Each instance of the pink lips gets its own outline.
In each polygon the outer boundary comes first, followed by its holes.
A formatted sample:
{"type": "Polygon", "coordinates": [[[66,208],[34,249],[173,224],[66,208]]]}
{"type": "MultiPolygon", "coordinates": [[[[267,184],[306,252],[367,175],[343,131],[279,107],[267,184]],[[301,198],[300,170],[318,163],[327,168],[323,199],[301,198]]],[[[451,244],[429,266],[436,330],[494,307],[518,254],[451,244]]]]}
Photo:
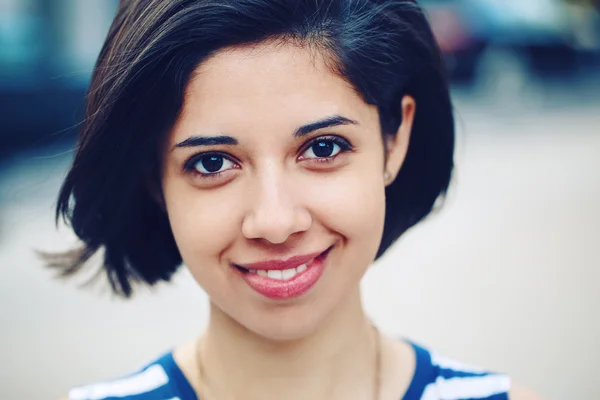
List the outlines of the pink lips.
{"type": "Polygon", "coordinates": [[[298,273],[290,279],[286,280],[275,279],[252,272],[240,272],[242,278],[251,288],[260,294],[268,298],[278,300],[287,299],[299,296],[306,292],[317,283],[323,273],[326,259],[330,249],[324,252],[292,257],[286,261],[278,260],[274,260],[248,264],[244,264],[242,267],[249,270],[287,270],[311,262],[304,271],[298,273]]]}
{"type": "Polygon", "coordinates": [[[297,256],[292,257],[285,261],[281,260],[272,260],[240,265],[242,267],[249,270],[283,270],[287,269],[294,268],[302,264],[307,263],[321,254],[323,254],[320,252],[310,254],[297,256]]]}

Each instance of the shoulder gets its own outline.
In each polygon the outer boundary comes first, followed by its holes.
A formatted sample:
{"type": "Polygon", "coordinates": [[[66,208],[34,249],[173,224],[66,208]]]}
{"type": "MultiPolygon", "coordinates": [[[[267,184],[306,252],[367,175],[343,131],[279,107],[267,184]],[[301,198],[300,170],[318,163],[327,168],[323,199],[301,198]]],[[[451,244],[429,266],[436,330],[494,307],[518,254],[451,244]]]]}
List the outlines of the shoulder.
{"type": "Polygon", "coordinates": [[[444,356],[420,346],[413,344],[417,357],[417,361],[413,381],[405,399],[436,399],[440,398],[482,400],[542,400],[531,392],[513,383],[510,377],[503,373],[488,370],[475,366],[468,365],[444,356]]]}
{"type": "Polygon", "coordinates": [[[114,379],[77,387],[70,390],[67,398],[61,400],[100,400],[117,398],[121,400],[161,400],[181,397],[186,392],[190,390],[189,385],[174,361],[172,353],[168,353],[149,363],[142,368],[131,374],[114,379]]]}

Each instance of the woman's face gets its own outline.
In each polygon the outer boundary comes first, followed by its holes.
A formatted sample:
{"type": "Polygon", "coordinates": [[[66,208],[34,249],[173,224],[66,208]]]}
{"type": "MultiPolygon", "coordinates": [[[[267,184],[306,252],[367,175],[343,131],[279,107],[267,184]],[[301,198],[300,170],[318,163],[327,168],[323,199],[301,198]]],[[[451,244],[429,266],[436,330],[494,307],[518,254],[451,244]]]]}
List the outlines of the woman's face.
{"type": "MultiPolygon", "coordinates": [[[[249,330],[266,337],[282,340],[298,338],[315,330],[349,296],[356,292],[361,278],[376,254],[382,235],[385,211],[384,150],[377,109],[363,101],[346,81],[329,71],[322,58],[306,48],[279,43],[222,50],[201,65],[189,85],[180,118],[170,134],[164,152],[162,187],[170,224],[184,263],[218,309],[249,330]]],[[[390,142],[391,158],[388,170],[394,177],[403,159],[407,137],[390,142]]]]}

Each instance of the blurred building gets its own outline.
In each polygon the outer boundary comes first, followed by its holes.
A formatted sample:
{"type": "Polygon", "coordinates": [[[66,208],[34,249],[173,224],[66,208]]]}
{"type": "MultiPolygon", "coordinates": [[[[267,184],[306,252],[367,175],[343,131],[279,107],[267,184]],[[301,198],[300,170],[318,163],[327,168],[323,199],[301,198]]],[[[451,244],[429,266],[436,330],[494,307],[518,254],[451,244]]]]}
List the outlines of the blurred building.
{"type": "MultiPolygon", "coordinates": [[[[0,151],[17,147],[43,145],[65,138],[73,139],[76,125],[81,120],[83,99],[93,66],[118,4],[118,0],[0,0],[0,133],[3,145],[0,151]]],[[[450,75],[454,82],[475,83],[489,91],[489,87],[501,87],[504,92],[515,92],[517,87],[531,86],[531,81],[548,72],[562,77],[579,71],[580,61],[600,53],[600,21],[598,0],[418,0],[427,12],[437,39],[444,54],[450,75]]]]}
{"type": "Polygon", "coordinates": [[[81,111],[82,100],[96,58],[117,6],[118,0],[0,0],[0,110],[0,134],[5,147],[16,145],[30,145],[41,138],[54,138],[61,135],[76,123],[81,111]]]}
{"type": "Polygon", "coordinates": [[[451,76],[466,81],[474,81],[490,74],[496,79],[498,74],[506,74],[508,67],[513,72],[559,77],[578,72],[580,67],[595,61],[600,50],[600,17],[597,0],[419,0],[427,12],[440,47],[445,56],[451,76]]]}

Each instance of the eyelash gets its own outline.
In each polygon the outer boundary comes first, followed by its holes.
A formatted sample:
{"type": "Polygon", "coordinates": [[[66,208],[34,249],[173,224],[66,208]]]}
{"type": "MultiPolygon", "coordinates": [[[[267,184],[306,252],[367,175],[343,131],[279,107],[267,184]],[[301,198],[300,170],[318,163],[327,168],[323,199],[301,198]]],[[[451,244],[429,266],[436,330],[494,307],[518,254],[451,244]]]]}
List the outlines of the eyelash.
{"type": "MultiPolygon", "coordinates": [[[[238,164],[233,157],[225,153],[217,152],[205,152],[193,155],[185,162],[183,168],[185,172],[204,179],[215,179],[228,170],[211,173],[202,173],[197,171],[196,166],[204,157],[213,156],[223,157],[233,163],[238,164]]],[[[314,160],[321,163],[330,163],[339,155],[345,153],[354,151],[354,148],[348,140],[339,136],[330,135],[332,136],[321,136],[312,139],[301,148],[300,154],[302,154],[308,150],[311,146],[320,141],[329,141],[340,147],[340,151],[336,155],[325,157],[307,158],[310,160],[314,160]]]]}
{"type": "Polygon", "coordinates": [[[184,172],[203,179],[215,179],[228,170],[211,173],[202,173],[197,171],[196,167],[199,162],[201,162],[204,157],[213,156],[223,157],[224,159],[228,160],[234,164],[238,164],[231,156],[224,153],[218,152],[203,152],[192,156],[185,162],[183,168],[184,172]]]}
{"type": "Polygon", "coordinates": [[[336,158],[340,154],[341,154],[353,151],[354,149],[350,142],[344,138],[337,136],[321,136],[310,140],[310,141],[301,148],[300,154],[302,154],[308,150],[312,146],[316,143],[320,141],[329,141],[340,147],[340,151],[336,155],[325,157],[318,157],[313,159],[319,162],[329,162],[336,158]]]}

